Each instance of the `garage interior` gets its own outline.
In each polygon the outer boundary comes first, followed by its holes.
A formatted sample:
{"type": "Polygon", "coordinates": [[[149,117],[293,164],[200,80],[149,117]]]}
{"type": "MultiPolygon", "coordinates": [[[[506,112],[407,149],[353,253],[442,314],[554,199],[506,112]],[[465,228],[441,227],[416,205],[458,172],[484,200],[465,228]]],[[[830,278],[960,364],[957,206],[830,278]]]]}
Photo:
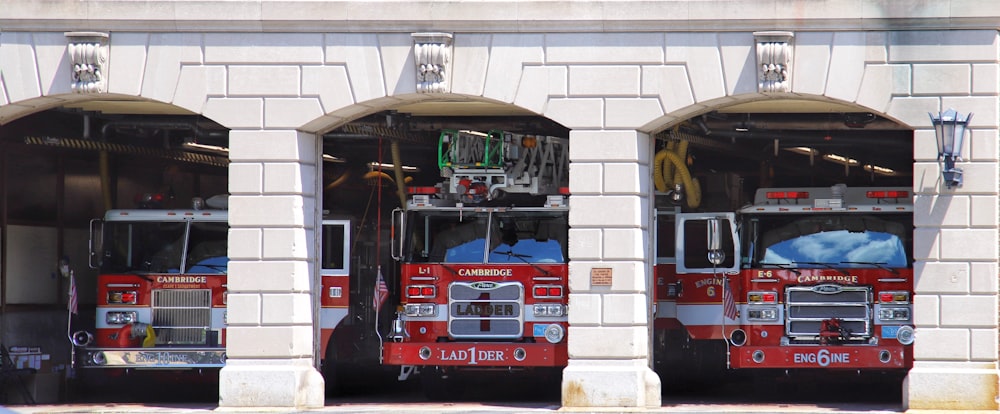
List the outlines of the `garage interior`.
{"type": "MultiPolygon", "coordinates": [[[[167,195],[163,208],[186,208],[193,197],[208,197],[228,191],[228,129],[211,120],[167,104],[126,99],[85,101],[40,112],[0,125],[0,189],[4,198],[0,208],[0,342],[9,347],[32,347],[49,356],[45,366],[59,379],[69,367],[70,352],[67,324],[68,278],[59,271],[61,261],[70,265],[78,284],[80,311],[72,320],[72,331],[88,328],[93,318],[96,273],[88,265],[89,222],[111,208],[135,208],[138,195],[156,191],[167,195]]],[[[909,128],[856,107],[819,101],[769,100],[734,105],[700,115],[655,133],[657,149],[672,139],[690,142],[686,160],[693,175],[701,178],[707,201],[733,183],[725,177],[737,177],[742,193],[749,197],[757,187],[827,186],[842,183],[852,186],[912,186],[913,132],[909,128]]],[[[363,117],[323,135],[323,205],[325,210],[350,212],[365,208],[374,185],[370,172],[392,162],[389,147],[392,141],[399,143],[411,185],[433,185],[439,181],[437,162],[438,138],[442,129],[486,131],[497,129],[518,133],[569,137],[568,129],[551,120],[505,105],[478,102],[442,101],[407,105],[363,117]]],[[[703,209],[730,208],[722,203],[706,203],[703,209]]],[[[58,393],[38,400],[59,399],[58,393]]]]}

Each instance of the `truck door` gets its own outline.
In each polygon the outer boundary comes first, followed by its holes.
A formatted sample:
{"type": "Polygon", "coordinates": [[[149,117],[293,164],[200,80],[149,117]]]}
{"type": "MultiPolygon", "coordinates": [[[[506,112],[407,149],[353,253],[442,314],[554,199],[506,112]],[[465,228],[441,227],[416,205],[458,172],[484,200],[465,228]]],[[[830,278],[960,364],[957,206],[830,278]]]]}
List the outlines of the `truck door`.
{"type": "Polygon", "coordinates": [[[736,272],[740,267],[739,246],[735,217],[735,213],[685,213],[676,215],[676,270],[678,274],[697,273],[725,273],[736,272]]]}

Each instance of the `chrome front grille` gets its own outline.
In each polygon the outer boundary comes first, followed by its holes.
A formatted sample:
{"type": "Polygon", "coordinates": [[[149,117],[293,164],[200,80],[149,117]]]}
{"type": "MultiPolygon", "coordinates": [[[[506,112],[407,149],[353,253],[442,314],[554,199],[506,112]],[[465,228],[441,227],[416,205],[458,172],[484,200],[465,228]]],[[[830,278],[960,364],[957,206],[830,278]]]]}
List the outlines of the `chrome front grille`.
{"type": "Polygon", "coordinates": [[[786,316],[786,336],[795,339],[818,339],[824,320],[839,319],[841,328],[850,332],[850,338],[859,340],[866,339],[871,336],[871,305],[872,297],[870,288],[857,286],[821,285],[817,286],[800,286],[786,288],[785,312],[786,316]]]}
{"type": "Polygon", "coordinates": [[[517,282],[454,282],[449,287],[449,306],[448,325],[449,335],[454,338],[473,339],[511,339],[520,338],[523,333],[524,286],[517,282]]]}
{"type": "Polygon", "coordinates": [[[205,345],[211,321],[211,289],[160,289],[152,291],[152,324],[157,336],[156,345],[205,345]]]}

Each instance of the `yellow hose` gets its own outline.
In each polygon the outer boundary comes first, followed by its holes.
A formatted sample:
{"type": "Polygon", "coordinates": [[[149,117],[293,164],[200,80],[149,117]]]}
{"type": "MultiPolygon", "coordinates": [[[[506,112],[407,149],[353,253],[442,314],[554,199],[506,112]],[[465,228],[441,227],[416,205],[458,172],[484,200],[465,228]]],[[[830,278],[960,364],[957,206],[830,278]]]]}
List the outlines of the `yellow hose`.
{"type": "Polygon", "coordinates": [[[666,147],[658,152],[654,159],[654,184],[657,191],[664,192],[668,191],[677,183],[681,183],[684,187],[686,203],[689,208],[696,208],[700,205],[701,199],[700,182],[691,176],[686,163],[686,153],[688,146],[688,141],[681,141],[675,146],[671,141],[666,147]]]}

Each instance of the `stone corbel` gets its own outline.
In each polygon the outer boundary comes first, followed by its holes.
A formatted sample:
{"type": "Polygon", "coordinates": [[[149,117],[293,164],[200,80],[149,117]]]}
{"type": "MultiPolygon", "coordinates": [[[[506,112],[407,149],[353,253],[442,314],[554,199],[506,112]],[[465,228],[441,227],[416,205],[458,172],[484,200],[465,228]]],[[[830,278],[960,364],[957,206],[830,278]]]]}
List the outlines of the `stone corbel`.
{"type": "Polygon", "coordinates": [[[418,93],[450,93],[451,60],[452,48],[452,34],[448,33],[411,33],[414,44],[414,61],[416,69],[416,88],[418,93]]]}
{"type": "Polygon", "coordinates": [[[67,52],[72,63],[71,74],[71,88],[74,93],[102,93],[107,91],[107,71],[109,55],[108,48],[108,34],[96,32],[65,32],[65,36],[68,40],[67,52]]]}
{"type": "Polygon", "coordinates": [[[765,32],[755,32],[758,81],[758,93],[791,92],[791,66],[793,61],[792,56],[792,40],[794,36],[793,32],[777,31],[769,31],[765,32]]]}

